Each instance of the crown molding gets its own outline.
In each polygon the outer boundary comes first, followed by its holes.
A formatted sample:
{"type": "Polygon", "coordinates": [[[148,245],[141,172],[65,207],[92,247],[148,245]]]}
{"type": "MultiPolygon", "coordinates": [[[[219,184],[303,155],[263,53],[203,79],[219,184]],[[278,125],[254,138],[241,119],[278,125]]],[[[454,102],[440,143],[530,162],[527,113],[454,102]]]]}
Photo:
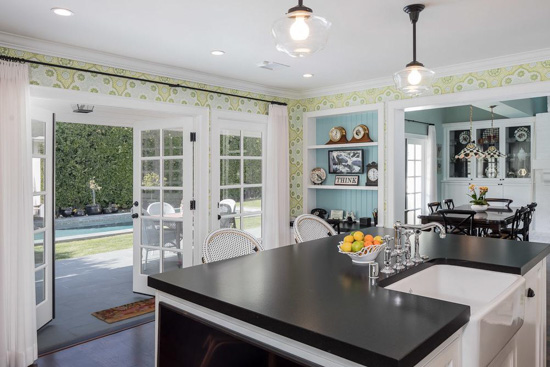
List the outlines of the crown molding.
{"type": "MultiPolygon", "coordinates": [[[[543,61],[550,60],[550,48],[549,48],[492,58],[452,65],[433,69],[436,73],[437,78],[448,76],[485,71],[491,69],[507,67],[543,61]]],[[[344,93],[350,93],[375,88],[379,88],[393,86],[393,80],[392,76],[380,78],[336,85],[302,91],[302,98],[312,98],[344,93]]]]}
{"type": "Polygon", "coordinates": [[[18,50],[90,63],[154,75],[214,86],[277,97],[299,99],[301,94],[293,90],[278,88],[274,88],[255,83],[239,80],[174,66],[146,61],[91,49],[12,34],[0,31],[0,46],[18,50]]]}

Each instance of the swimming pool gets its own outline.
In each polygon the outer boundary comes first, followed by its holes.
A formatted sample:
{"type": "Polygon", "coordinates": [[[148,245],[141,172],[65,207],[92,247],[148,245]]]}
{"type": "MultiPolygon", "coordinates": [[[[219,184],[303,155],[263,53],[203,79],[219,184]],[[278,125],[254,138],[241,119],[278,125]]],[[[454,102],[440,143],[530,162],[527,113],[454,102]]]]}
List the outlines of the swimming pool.
{"type": "Polygon", "coordinates": [[[79,228],[61,229],[55,230],[55,236],[57,239],[76,236],[93,235],[117,231],[133,229],[133,225],[131,224],[121,224],[100,226],[84,227],[79,228]]]}

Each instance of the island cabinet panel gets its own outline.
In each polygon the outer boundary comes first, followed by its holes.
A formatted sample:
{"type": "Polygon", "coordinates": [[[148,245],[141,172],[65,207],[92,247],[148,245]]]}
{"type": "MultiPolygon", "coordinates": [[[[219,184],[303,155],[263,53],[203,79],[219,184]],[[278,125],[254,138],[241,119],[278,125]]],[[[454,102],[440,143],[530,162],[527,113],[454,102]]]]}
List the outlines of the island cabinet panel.
{"type": "Polygon", "coordinates": [[[517,354],[518,366],[523,366],[542,367],[546,365],[546,303],[546,258],[539,263],[524,276],[526,280],[526,289],[534,291],[526,295],[525,302],[525,316],[524,323],[516,335],[517,341],[517,354]]]}

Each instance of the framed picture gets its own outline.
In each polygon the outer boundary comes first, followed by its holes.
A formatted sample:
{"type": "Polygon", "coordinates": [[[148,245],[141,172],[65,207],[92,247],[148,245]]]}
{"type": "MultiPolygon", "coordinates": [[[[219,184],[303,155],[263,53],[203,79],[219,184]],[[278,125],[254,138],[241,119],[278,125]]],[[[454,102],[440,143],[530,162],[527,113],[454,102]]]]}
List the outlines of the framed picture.
{"type": "Polygon", "coordinates": [[[344,211],[342,210],[331,210],[330,218],[328,219],[334,219],[343,220],[344,218],[344,211]]]}
{"type": "Polygon", "coordinates": [[[358,186],[359,182],[359,176],[357,175],[336,175],[335,178],[334,185],[349,186],[358,186]]]}
{"type": "Polygon", "coordinates": [[[360,174],[364,173],[364,163],[363,150],[359,149],[353,150],[328,150],[329,166],[329,173],[334,174],[360,174]]]}

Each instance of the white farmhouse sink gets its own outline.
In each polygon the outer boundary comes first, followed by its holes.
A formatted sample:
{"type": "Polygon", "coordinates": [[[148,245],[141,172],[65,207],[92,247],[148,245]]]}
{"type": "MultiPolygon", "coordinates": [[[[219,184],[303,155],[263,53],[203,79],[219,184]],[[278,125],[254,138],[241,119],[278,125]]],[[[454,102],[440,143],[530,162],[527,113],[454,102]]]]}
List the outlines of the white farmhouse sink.
{"type": "Polygon", "coordinates": [[[386,287],[388,289],[466,305],[470,306],[471,312],[470,320],[464,329],[462,339],[462,365],[471,367],[488,365],[491,361],[515,334],[523,324],[524,312],[525,279],[518,275],[509,274],[449,265],[434,265],[386,287]]]}

